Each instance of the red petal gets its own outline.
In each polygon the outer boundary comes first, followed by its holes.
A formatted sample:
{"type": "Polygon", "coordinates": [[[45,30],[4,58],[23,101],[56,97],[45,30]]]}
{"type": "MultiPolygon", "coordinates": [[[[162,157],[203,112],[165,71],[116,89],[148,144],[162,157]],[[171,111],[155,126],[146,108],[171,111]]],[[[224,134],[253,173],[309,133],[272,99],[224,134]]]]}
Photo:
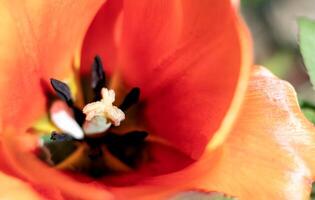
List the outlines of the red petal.
{"type": "Polygon", "coordinates": [[[76,50],[80,48],[81,42],[87,29],[89,24],[104,0],[80,1],[63,1],[61,2],[52,0],[24,2],[13,0],[5,0],[0,2],[0,11],[1,15],[0,20],[1,31],[0,38],[0,69],[1,73],[0,78],[0,89],[1,93],[0,110],[0,121],[2,121],[4,126],[10,125],[21,126],[28,124],[44,110],[44,97],[40,83],[41,79],[46,82],[50,77],[61,77],[70,72],[72,60],[76,50]]]}
{"type": "Polygon", "coordinates": [[[120,66],[121,66],[123,75],[132,86],[139,86],[147,91],[152,88],[147,86],[152,84],[162,76],[161,70],[165,71],[164,66],[160,66],[162,59],[166,59],[166,57],[174,54],[176,50],[188,41],[184,40],[181,35],[186,33],[183,22],[184,12],[180,1],[155,0],[147,0],[135,2],[131,0],[126,0],[124,3],[124,9],[122,21],[121,45],[120,66]],[[143,88],[144,84],[147,87],[143,88]]]}
{"type": "MultiPolygon", "coordinates": [[[[166,49],[157,59],[158,54],[156,49],[153,60],[147,61],[143,52],[136,57],[133,53],[134,59],[130,63],[126,76],[133,85],[142,87],[145,91],[150,93],[147,98],[146,118],[151,132],[163,137],[194,158],[198,158],[207,143],[212,138],[213,148],[223,141],[237,114],[244,95],[247,83],[251,61],[250,37],[236,15],[233,7],[226,1],[207,1],[198,1],[197,6],[195,1],[183,1],[183,14],[182,31],[178,41],[172,50],[166,49]],[[217,132],[215,139],[211,137],[217,132]],[[145,59],[140,63],[140,57],[145,59]],[[165,53],[171,55],[165,57],[165,53]]],[[[171,45],[173,41],[167,41],[171,37],[164,36],[165,45],[171,45]]],[[[147,51],[160,47],[154,43],[152,47],[147,44],[147,51]]],[[[143,13],[154,13],[159,11],[151,10],[143,13]]],[[[134,39],[134,43],[138,44],[142,42],[134,39]]],[[[140,48],[145,44],[133,47],[140,48]]],[[[146,19],[154,18],[147,15],[146,19]]],[[[138,24],[144,24],[138,20],[138,24]]]]}
{"type": "Polygon", "coordinates": [[[106,73],[111,73],[116,66],[117,58],[117,45],[114,40],[115,36],[115,29],[117,24],[117,20],[122,8],[123,0],[108,0],[107,3],[102,6],[91,25],[90,26],[85,38],[83,45],[81,61],[81,73],[85,74],[89,74],[91,69],[91,65],[95,56],[100,55],[103,60],[106,73]]]}
{"type": "MultiPolygon", "coordinates": [[[[162,1],[139,1],[136,3],[132,1],[125,1],[122,26],[121,52],[122,51],[121,59],[124,77],[129,81],[129,84],[141,86],[147,92],[154,87],[169,84],[168,80],[173,82],[189,68],[200,68],[201,63],[222,73],[228,70],[224,69],[221,72],[220,65],[232,63],[239,63],[240,58],[239,53],[239,39],[235,33],[236,29],[234,15],[230,1],[225,0],[221,1],[199,1],[198,4],[192,0],[178,1],[162,1]],[[224,61],[219,60],[222,55],[230,57],[224,61]],[[230,54],[232,52],[237,55],[230,54]]],[[[233,65],[230,67],[232,72],[239,72],[239,66],[235,67],[233,65]]]]}
{"type": "Polygon", "coordinates": [[[243,108],[232,132],[220,149],[214,152],[207,150],[198,162],[179,172],[154,178],[146,181],[141,185],[123,189],[119,188],[113,189],[121,199],[135,199],[139,200],[148,199],[163,199],[185,190],[201,190],[222,192],[243,199],[309,199],[311,185],[315,170],[315,147],[315,128],[305,118],[299,109],[295,92],[290,84],[278,79],[265,69],[257,68],[253,72],[243,108]]]}

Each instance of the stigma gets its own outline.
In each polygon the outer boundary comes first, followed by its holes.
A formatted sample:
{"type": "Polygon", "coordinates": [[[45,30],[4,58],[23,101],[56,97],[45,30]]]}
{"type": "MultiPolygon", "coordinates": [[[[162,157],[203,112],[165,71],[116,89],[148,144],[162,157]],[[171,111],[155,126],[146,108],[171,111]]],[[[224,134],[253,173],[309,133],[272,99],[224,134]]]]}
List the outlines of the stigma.
{"type": "Polygon", "coordinates": [[[106,88],[102,88],[101,91],[101,100],[93,102],[88,104],[83,108],[83,112],[86,116],[85,121],[83,125],[83,129],[86,134],[94,134],[101,133],[107,130],[111,127],[111,125],[118,126],[119,126],[121,122],[125,119],[125,115],[123,111],[117,107],[113,105],[113,104],[115,100],[115,94],[114,90],[109,90],[106,88]]]}

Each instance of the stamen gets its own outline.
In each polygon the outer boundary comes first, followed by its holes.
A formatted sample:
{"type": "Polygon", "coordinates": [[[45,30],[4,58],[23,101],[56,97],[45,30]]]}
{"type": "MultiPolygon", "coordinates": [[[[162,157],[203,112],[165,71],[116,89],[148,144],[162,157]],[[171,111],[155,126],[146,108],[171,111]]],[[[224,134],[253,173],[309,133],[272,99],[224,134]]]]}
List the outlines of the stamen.
{"type": "Polygon", "coordinates": [[[74,117],[80,126],[82,125],[85,119],[85,117],[84,113],[74,105],[71,95],[71,92],[69,86],[65,83],[55,79],[51,79],[51,84],[54,89],[59,97],[64,101],[66,102],[68,106],[72,108],[74,115],[74,117]]]}
{"type": "Polygon", "coordinates": [[[128,110],[131,106],[135,104],[139,101],[140,93],[140,88],[134,87],[136,88],[134,88],[128,93],[124,99],[123,103],[119,106],[120,109],[124,111],[128,110]]]}
{"type": "Polygon", "coordinates": [[[50,139],[57,142],[68,141],[72,141],[73,139],[70,135],[63,133],[58,133],[55,131],[54,130],[51,134],[51,135],[50,139]]]}
{"type": "Polygon", "coordinates": [[[73,103],[71,95],[70,89],[67,84],[64,83],[60,81],[55,79],[51,79],[51,84],[54,89],[59,97],[67,103],[69,107],[72,107],[73,105],[73,103]]]}
{"type": "Polygon", "coordinates": [[[103,87],[105,87],[106,82],[106,78],[101,59],[99,56],[95,56],[94,61],[92,67],[92,80],[91,85],[95,94],[94,101],[100,100],[101,98],[101,91],[103,87]]]}

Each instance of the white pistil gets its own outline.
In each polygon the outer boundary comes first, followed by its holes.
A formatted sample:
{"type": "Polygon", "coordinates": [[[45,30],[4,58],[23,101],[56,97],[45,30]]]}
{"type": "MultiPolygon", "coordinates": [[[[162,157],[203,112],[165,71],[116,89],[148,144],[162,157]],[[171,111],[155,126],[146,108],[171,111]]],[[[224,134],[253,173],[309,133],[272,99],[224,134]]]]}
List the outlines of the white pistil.
{"type": "Polygon", "coordinates": [[[102,97],[103,98],[99,101],[90,103],[86,105],[83,109],[83,113],[87,114],[86,115],[86,120],[84,123],[83,128],[86,134],[100,133],[106,131],[111,125],[112,124],[115,126],[119,126],[121,121],[125,119],[125,115],[122,110],[112,104],[115,100],[115,93],[113,90],[109,90],[103,87],[101,91],[102,97]]]}

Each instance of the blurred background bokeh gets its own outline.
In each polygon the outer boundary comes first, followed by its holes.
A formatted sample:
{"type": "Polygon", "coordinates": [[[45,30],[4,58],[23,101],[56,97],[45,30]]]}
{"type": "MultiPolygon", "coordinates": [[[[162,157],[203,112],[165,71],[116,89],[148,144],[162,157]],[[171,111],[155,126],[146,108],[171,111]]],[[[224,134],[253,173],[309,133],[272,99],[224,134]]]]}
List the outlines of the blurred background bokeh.
{"type": "Polygon", "coordinates": [[[315,103],[315,92],[312,88],[308,79],[301,55],[298,48],[298,32],[297,19],[302,16],[304,16],[315,19],[315,0],[241,0],[241,6],[242,12],[245,19],[251,30],[254,39],[255,57],[255,63],[263,65],[270,69],[275,74],[279,77],[288,81],[293,84],[298,93],[299,97],[315,103]]]}

